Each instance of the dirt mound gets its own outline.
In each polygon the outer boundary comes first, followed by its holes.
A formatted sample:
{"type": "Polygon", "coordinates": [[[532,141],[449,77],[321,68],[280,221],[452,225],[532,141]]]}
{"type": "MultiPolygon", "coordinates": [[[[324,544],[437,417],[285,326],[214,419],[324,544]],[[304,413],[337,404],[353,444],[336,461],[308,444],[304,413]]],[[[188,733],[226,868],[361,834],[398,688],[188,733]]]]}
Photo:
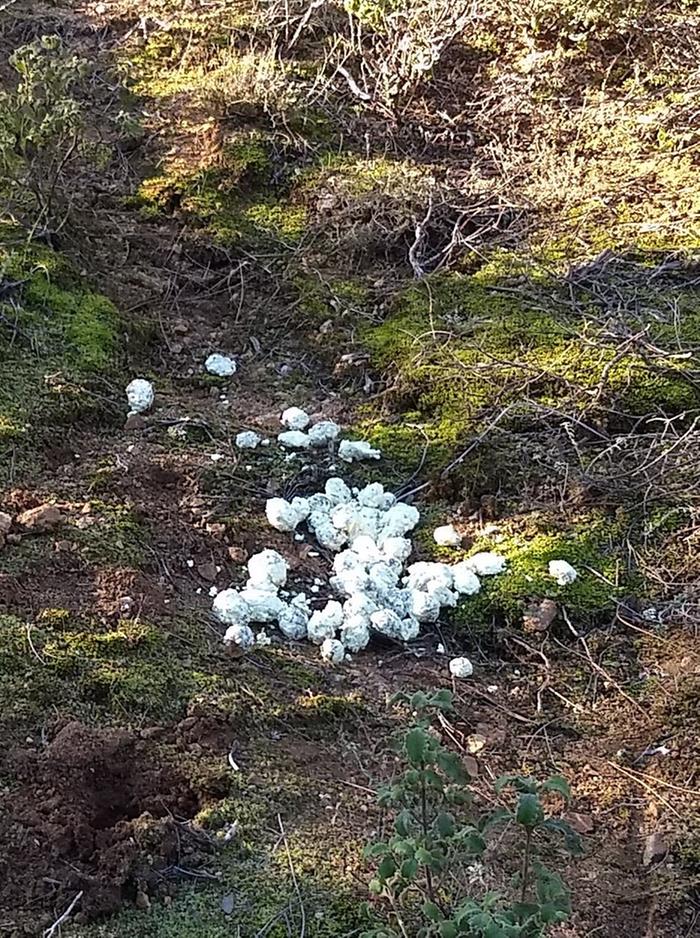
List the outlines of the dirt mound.
{"type": "Polygon", "coordinates": [[[198,807],[196,796],[174,768],[155,758],[153,743],[121,730],[92,728],[73,721],[63,727],[47,747],[12,749],[3,768],[13,775],[17,788],[0,796],[0,897],[4,907],[22,908],[28,903],[44,904],[52,900],[58,908],[67,895],[82,890],[81,915],[86,918],[114,911],[126,899],[134,899],[138,889],[147,890],[158,877],[158,870],[178,864],[185,832],[182,822],[192,818],[198,807]]]}

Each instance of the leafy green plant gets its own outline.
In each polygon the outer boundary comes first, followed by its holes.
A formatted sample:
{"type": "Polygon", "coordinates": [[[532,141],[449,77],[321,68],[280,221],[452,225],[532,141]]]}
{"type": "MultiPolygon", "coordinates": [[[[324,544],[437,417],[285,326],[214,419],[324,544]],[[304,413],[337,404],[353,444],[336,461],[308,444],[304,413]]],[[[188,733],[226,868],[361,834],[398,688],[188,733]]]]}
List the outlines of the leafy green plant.
{"type": "Polygon", "coordinates": [[[18,77],[15,89],[0,91],[0,190],[10,222],[32,229],[32,233],[53,227],[60,228],[67,218],[66,189],[63,183],[80,151],[80,135],[82,127],[82,108],[75,92],[89,70],[86,61],[66,52],[58,36],[45,36],[22,47],[18,47],[8,60],[18,77]]]}
{"type": "Polygon", "coordinates": [[[407,933],[406,919],[416,926],[417,938],[456,938],[459,934],[487,938],[540,938],[552,924],[566,920],[570,912],[569,894],[561,879],[535,858],[535,846],[543,834],[562,834],[565,847],[574,854],[582,852],[579,838],[567,822],[546,812],[546,796],[553,795],[568,802],[572,794],[564,777],[555,775],[542,783],[519,776],[503,776],[495,785],[497,795],[512,790],[516,797],[515,805],[480,814],[475,811],[468,773],[458,756],[444,746],[432,723],[434,717],[452,710],[452,693],[445,689],[432,693],[398,694],[394,701],[409,705],[416,717],[395,748],[406,765],[402,773],[378,793],[379,804],[393,813],[393,835],[366,847],[365,857],[378,862],[369,890],[391,905],[392,924],[364,934],[363,938],[382,938],[407,933]],[[522,833],[522,857],[509,894],[489,890],[480,896],[470,895],[473,873],[487,849],[487,835],[495,826],[507,823],[522,833]]]}

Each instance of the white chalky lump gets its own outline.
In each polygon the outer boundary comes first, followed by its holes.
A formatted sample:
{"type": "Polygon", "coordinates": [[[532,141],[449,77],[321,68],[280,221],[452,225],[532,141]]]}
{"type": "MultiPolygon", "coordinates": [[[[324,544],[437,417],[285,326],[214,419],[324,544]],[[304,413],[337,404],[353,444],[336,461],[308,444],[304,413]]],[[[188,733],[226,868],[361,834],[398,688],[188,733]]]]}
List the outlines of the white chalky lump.
{"type": "Polygon", "coordinates": [[[434,531],[434,539],[437,545],[441,546],[454,547],[460,546],[463,538],[452,524],[445,525],[437,527],[434,531]]]}
{"type": "Polygon", "coordinates": [[[339,664],[345,659],[345,647],[342,642],[332,638],[328,638],[321,644],[321,654],[324,659],[332,663],[339,664]]]}
{"type": "Polygon", "coordinates": [[[300,430],[289,430],[278,434],[277,438],[279,443],[286,448],[299,449],[307,449],[311,446],[310,436],[300,430]]]}
{"type": "Polygon", "coordinates": [[[229,377],[235,374],[237,369],[236,362],[229,357],[218,353],[214,353],[209,355],[205,362],[205,368],[208,373],[221,377],[229,377]]]}
{"type": "Polygon", "coordinates": [[[281,419],[282,424],[290,430],[305,430],[308,426],[311,420],[308,414],[299,407],[294,406],[286,409],[282,414],[281,419]]]}
{"type": "Polygon", "coordinates": [[[224,636],[224,643],[227,645],[234,645],[245,651],[252,647],[255,643],[255,637],[251,629],[246,625],[233,624],[228,628],[224,636]]]}
{"type": "Polygon", "coordinates": [[[491,552],[480,552],[468,558],[465,562],[473,572],[479,576],[487,576],[500,574],[505,570],[506,562],[506,558],[499,554],[491,552]]]}
{"type": "Polygon", "coordinates": [[[381,452],[373,448],[367,441],[360,441],[342,440],[339,445],[338,452],[339,457],[345,461],[350,463],[356,461],[381,458],[381,452]]]}
{"type": "MultiPolygon", "coordinates": [[[[284,592],[288,576],[288,563],[276,550],[264,549],[248,560],[249,579],[242,590],[227,589],[218,594],[212,607],[215,616],[239,637],[243,627],[256,624],[276,623],[281,633],[292,642],[307,639],[320,647],[322,657],[336,664],[368,646],[372,633],[400,642],[410,642],[419,636],[422,623],[437,622],[442,609],[455,606],[461,597],[477,594],[481,586],[479,576],[502,572],[507,561],[499,554],[481,553],[455,564],[420,561],[407,565],[414,546],[409,535],[421,520],[418,508],[398,501],[377,482],[352,490],[341,478],[328,478],[322,490],[305,497],[268,499],[265,512],[270,525],[280,532],[294,533],[304,523],[321,547],[334,555],[327,585],[336,596],[330,599],[318,576],[310,588],[313,602],[321,607],[313,609],[305,593],[284,592]]],[[[467,660],[458,677],[472,666],[467,660]]],[[[244,648],[246,640],[229,639],[244,648]]]]}
{"type": "Polygon", "coordinates": [[[473,666],[470,660],[465,657],[458,657],[453,659],[449,663],[449,669],[451,674],[456,678],[463,679],[470,677],[473,673],[473,666]]]}
{"type": "Polygon", "coordinates": [[[272,591],[276,588],[284,586],[286,582],[288,567],[286,560],[276,551],[270,549],[265,549],[251,557],[248,562],[249,582],[252,586],[272,591]]]}
{"type": "Polygon", "coordinates": [[[262,441],[262,437],[253,431],[243,431],[238,433],[235,439],[235,444],[238,449],[256,449],[262,441]]]}
{"type": "Polygon", "coordinates": [[[560,559],[550,561],[548,567],[549,575],[553,577],[560,586],[565,586],[574,582],[577,578],[578,574],[574,567],[566,561],[560,559]]]}
{"type": "Polygon", "coordinates": [[[141,378],[135,378],[127,386],[125,391],[131,414],[143,413],[149,410],[153,405],[155,394],[154,387],[151,382],[141,378]]]}

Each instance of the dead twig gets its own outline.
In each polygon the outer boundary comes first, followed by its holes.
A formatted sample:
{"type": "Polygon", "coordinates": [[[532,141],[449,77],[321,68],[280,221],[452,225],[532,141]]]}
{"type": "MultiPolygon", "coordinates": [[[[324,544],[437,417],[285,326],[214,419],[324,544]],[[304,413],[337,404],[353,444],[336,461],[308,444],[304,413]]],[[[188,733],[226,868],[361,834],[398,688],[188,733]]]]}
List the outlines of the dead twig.
{"type": "Polygon", "coordinates": [[[43,938],[52,938],[60,928],[60,927],[69,917],[77,904],[83,896],[83,890],[80,890],[73,899],[68,907],[52,925],[44,931],[43,938]]]}

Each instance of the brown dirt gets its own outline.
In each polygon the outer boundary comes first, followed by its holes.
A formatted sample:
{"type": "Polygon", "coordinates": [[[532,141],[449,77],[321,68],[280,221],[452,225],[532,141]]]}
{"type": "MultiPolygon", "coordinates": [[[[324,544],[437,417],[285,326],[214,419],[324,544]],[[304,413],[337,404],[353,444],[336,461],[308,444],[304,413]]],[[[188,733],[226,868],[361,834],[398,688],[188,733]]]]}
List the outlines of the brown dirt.
{"type": "Polygon", "coordinates": [[[182,852],[183,824],[198,810],[198,798],[175,768],[161,763],[154,745],[124,730],[95,728],[73,721],[64,726],[46,746],[15,747],[8,753],[1,771],[13,777],[13,790],[0,798],[1,839],[4,844],[0,893],[2,909],[20,908],[28,904],[40,909],[60,895],[83,890],[81,913],[88,917],[114,912],[125,901],[133,901],[138,887],[142,888],[157,871],[177,863],[182,852]]]}

